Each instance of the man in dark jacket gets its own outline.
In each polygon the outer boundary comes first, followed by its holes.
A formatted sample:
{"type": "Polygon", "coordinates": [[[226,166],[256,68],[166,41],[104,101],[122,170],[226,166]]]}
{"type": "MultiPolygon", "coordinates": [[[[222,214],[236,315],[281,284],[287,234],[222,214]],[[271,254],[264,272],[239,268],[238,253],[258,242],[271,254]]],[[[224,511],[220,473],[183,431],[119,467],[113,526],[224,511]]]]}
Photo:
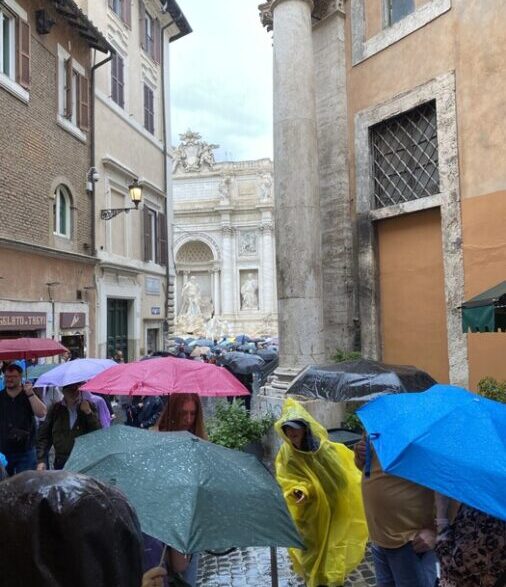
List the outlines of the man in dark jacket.
{"type": "Polygon", "coordinates": [[[62,469],[72,450],[75,438],[84,434],[100,429],[101,425],[94,406],[86,400],[82,400],[78,384],[74,384],[62,388],[64,399],[51,407],[45,421],[41,425],[37,435],[37,471],[46,469],[47,457],[51,447],[54,446],[55,454],[54,469],[62,469]]]}
{"type": "Polygon", "coordinates": [[[155,425],[159,418],[163,407],[163,400],[158,396],[144,396],[138,401],[133,401],[131,406],[127,412],[127,420],[126,424],[128,425],[147,429],[155,425]]]}

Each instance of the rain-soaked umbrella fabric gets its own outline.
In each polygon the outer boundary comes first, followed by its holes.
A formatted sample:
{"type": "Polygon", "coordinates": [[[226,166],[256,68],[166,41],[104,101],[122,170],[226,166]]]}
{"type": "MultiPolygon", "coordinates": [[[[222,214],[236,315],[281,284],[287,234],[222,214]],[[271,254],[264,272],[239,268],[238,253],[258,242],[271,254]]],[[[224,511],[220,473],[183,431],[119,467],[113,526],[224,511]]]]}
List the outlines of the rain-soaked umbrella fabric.
{"type": "Polygon", "coordinates": [[[16,339],[8,339],[0,340],[0,360],[25,359],[32,359],[42,357],[52,356],[62,354],[69,351],[68,349],[55,340],[42,338],[18,338],[16,339]]]}
{"type": "Polygon", "coordinates": [[[186,432],[156,432],[121,426],[114,426],[78,438],[65,468],[87,474],[122,489],[135,508],[144,533],[154,537],[184,553],[200,552],[206,550],[223,550],[233,547],[302,545],[299,538],[278,485],[264,466],[252,455],[222,447],[202,440],[186,432]]]}
{"type": "Polygon", "coordinates": [[[286,393],[312,399],[323,399],[336,402],[343,401],[367,401],[384,394],[422,391],[426,390],[437,382],[425,372],[412,366],[402,365],[389,365],[366,359],[360,359],[331,365],[311,366],[298,375],[286,393]]]}
{"type": "Polygon", "coordinates": [[[63,363],[50,371],[40,376],[36,382],[34,387],[42,387],[51,385],[61,387],[72,384],[87,381],[105,370],[118,365],[113,360],[88,358],[89,359],[77,359],[63,363]]]}
{"type": "Polygon", "coordinates": [[[165,395],[175,393],[195,393],[202,396],[236,396],[249,395],[249,391],[229,372],[224,368],[212,364],[171,357],[119,364],[101,373],[87,382],[81,389],[85,391],[113,395],[165,395]]]}
{"type": "Polygon", "coordinates": [[[135,513],[125,497],[117,490],[89,477],[61,471],[51,471],[41,472],[29,471],[17,475],[0,483],[0,584],[5,587],[140,587],[142,576],[142,539],[139,523],[135,513]]]}
{"type": "Polygon", "coordinates": [[[379,398],[361,408],[357,413],[369,434],[382,468],[386,472],[425,486],[498,518],[506,521],[506,502],[505,498],[506,478],[506,405],[485,398],[458,387],[442,385],[436,385],[424,393],[392,395],[379,398]]]}
{"type": "Polygon", "coordinates": [[[202,346],[210,347],[214,346],[214,341],[211,339],[200,338],[200,339],[193,340],[187,344],[191,347],[200,346],[202,346]]]}
{"type": "Polygon", "coordinates": [[[265,361],[260,356],[252,354],[239,352],[228,352],[221,356],[219,360],[219,363],[229,368],[233,373],[247,375],[258,371],[265,365],[265,361]]]}
{"type": "Polygon", "coordinates": [[[270,361],[276,360],[279,356],[277,352],[271,349],[260,349],[256,351],[255,350],[255,354],[261,357],[266,363],[270,361]]]}

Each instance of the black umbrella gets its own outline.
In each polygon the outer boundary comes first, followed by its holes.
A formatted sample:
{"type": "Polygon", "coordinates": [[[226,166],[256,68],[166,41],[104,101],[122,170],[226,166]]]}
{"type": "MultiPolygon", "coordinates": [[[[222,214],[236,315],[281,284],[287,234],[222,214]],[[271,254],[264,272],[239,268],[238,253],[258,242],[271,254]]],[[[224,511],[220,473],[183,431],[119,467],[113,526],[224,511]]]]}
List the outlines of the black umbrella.
{"type": "Polygon", "coordinates": [[[224,354],[219,360],[219,364],[225,366],[234,373],[247,375],[260,370],[265,365],[265,361],[260,357],[258,355],[238,352],[230,352],[224,354]]]}
{"type": "Polygon", "coordinates": [[[294,380],[287,393],[291,395],[296,395],[311,399],[323,399],[336,402],[343,401],[367,401],[377,396],[394,393],[425,391],[437,382],[427,373],[413,366],[401,365],[390,365],[367,359],[361,359],[329,365],[316,365],[308,367],[294,380]]]}
{"type": "Polygon", "coordinates": [[[256,351],[255,350],[255,354],[261,357],[264,361],[269,362],[274,360],[278,358],[278,353],[275,351],[271,349],[260,349],[256,351]]]}

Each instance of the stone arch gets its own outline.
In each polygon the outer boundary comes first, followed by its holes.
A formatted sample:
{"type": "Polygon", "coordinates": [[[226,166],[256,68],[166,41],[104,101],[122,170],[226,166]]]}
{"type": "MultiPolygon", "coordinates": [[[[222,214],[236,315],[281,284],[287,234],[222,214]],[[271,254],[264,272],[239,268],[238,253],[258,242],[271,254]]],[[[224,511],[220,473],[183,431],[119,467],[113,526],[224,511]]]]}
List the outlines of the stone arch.
{"type": "Polygon", "coordinates": [[[199,233],[193,234],[185,234],[175,240],[174,253],[176,264],[177,266],[179,253],[183,247],[189,243],[199,242],[207,246],[212,251],[212,261],[218,264],[221,260],[221,256],[219,246],[213,238],[207,235],[199,233]]]}

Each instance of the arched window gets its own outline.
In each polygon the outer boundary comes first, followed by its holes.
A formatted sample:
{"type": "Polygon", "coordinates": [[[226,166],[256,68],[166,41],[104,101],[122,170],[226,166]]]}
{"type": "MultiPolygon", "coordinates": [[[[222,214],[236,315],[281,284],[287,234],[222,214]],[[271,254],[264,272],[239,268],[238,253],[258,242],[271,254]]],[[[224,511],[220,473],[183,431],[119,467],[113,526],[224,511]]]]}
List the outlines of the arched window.
{"type": "Polygon", "coordinates": [[[66,238],[71,238],[71,198],[69,190],[65,186],[61,185],[56,188],[53,206],[53,226],[54,234],[66,238]]]}

